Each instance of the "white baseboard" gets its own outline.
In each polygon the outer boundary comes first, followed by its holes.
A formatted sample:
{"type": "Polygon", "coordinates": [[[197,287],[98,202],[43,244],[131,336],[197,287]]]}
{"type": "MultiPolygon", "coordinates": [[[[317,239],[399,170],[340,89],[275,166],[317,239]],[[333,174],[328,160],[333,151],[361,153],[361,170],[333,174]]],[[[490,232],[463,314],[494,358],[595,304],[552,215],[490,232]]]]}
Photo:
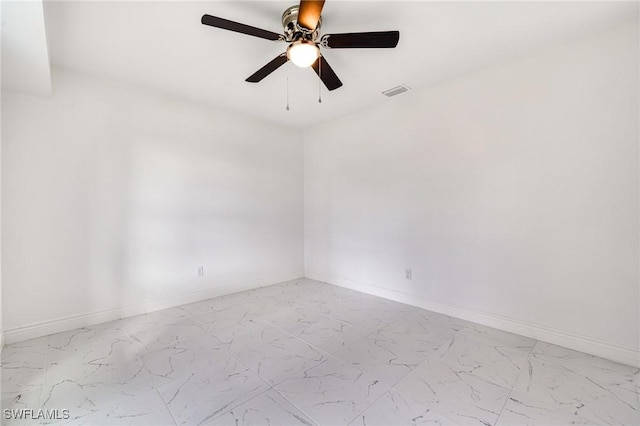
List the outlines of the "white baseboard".
{"type": "Polygon", "coordinates": [[[448,304],[426,300],[423,296],[405,293],[368,284],[332,277],[328,279],[306,275],[309,278],[321,281],[406,304],[502,330],[600,357],[631,366],[640,367],[640,351],[635,348],[622,346],[580,335],[515,319],[448,304]]]}
{"type": "Polygon", "coordinates": [[[159,300],[102,311],[67,317],[5,330],[4,336],[7,344],[13,343],[44,336],[77,328],[90,326],[119,319],[147,313],[221,296],[301,278],[305,275],[302,271],[290,273],[244,282],[229,284],[202,291],[187,294],[159,300]]]}

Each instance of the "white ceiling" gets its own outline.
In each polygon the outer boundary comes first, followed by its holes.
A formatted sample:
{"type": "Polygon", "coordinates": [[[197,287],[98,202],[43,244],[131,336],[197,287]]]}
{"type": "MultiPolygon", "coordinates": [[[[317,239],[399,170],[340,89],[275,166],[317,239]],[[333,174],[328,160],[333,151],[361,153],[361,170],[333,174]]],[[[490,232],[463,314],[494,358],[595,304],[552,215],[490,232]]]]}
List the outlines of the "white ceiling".
{"type": "Polygon", "coordinates": [[[317,103],[319,81],[313,70],[297,68],[289,62],[258,84],[245,83],[244,79],[286,49],[286,43],[269,41],[202,25],[199,18],[206,13],[281,33],[281,12],[297,1],[142,1],[44,1],[44,16],[48,38],[48,53],[54,66],[97,75],[156,89],[174,96],[208,104],[288,126],[306,128],[388,100],[380,92],[402,83],[415,89],[424,88],[478,69],[525,55],[547,46],[593,33],[638,17],[638,2],[532,2],[510,1],[497,2],[355,1],[327,0],[323,12],[322,33],[392,30],[400,30],[400,41],[396,49],[323,49],[325,57],[345,85],[331,93],[322,88],[322,104],[317,103]],[[288,77],[290,111],[285,111],[288,77]]]}

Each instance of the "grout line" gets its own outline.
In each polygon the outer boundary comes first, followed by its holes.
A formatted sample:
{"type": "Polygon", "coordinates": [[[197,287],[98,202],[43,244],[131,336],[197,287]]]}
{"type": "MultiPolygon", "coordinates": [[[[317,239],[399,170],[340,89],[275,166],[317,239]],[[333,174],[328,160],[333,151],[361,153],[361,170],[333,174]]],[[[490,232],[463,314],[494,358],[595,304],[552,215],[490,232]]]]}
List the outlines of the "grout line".
{"type": "Polygon", "coordinates": [[[321,423],[317,421],[300,407],[298,406],[285,395],[278,390],[277,388],[273,387],[272,390],[273,390],[277,393],[294,407],[302,413],[316,425],[320,425],[321,423]]]}
{"type": "Polygon", "coordinates": [[[532,346],[528,354],[525,362],[520,369],[517,377],[513,383],[510,390],[509,394],[504,403],[497,419],[496,420],[495,425],[499,425],[504,413],[506,406],[510,400],[513,394],[515,387],[523,373],[523,370],[525,370],[526,366],[529,361],[535,347],[539,343],[536,339],[535,342],[532,346]]]}
{"type": "MultiPolygon", "coordinates": [[[[133,337],[128,327],[124,324],[122,324],[122,329],[135,351],[135,355],[134,358],[139,360],[146,374],[147,379],[158,396],[158,397],[164,406],[167,412],[173,421],[175,426],[177,426],[178,422],[159,390],[149,372],[144,361],[143,356],[152,352],[147,350],[147,349],[143,344],[133,337]]],[[[129,318],[140,317],[147,314],[141,314],[129,318]]],[[[120,321],[119,319],[114,321],[120,321]]]]}
{"type": "Polygon", "coordinates": [[[48,367],[48,361],[50,348],[49,345],[49,339],[47,336],[46,344],[46,348],[44,356],[43,366],[42,381],[40,387],[37,404],[38,404],[38,409],[43,409],[43,400],[44,386],[46,382],[46,379],[48,367]]]}
{"type": "MultiPolygon", "coordinates": [[[[269,386],[269,388],[246,401],[230,409],[225,411],[215,418],[227,413],[240,405],[244,404],[270,391],[274,391],[291,404],[295,408],[305,415],[310,420],[317,425],[319,424],[307,413],[295,404],[278,390],[276,386],[291,378],[286,378],[277,383],[271,384],[267,379],[263,377],[254,369],[243,361],[239,356],[228,349],[227,345],[220,344],[221,346],[226,353],[238,360],[241,364],[254,373],[264,382],[269,386]]],[[[292,334],[269,322],[260,318],[256,318],[260,323],[266,325],[271,326],[285,333],[310,346],[324,354],[331,356],[325,352],[292,334]]],[[[308,368],[312,368],[324,361],[321,361],[308,368]]]]}
{"type": "MultiPolygon", "coordinates": [[[[321,354],[327,358],[338,359],[328,352],[307,341],[299,336],[292,333],[276,325],[265,320],[259,319],[262,323],[273,327],[287,334],[288,335],[293,337],[303,343],[309,346],[315,350],[320,352],[321,354]]],[[[325,361],[321,361],[306,369],[310,369],[325,361]]],[[[281,381],[277,384],[282,383],[281,381]]],[[[289,379],[284,379],[287,380],[289,379]]]]}
{"type": "MultiPolygon", "coordinates": [[[[376,403],[399,383],[416,370],[423,364],[431,359],[432,356],[434,356],[438,349],[437,349],[428,355],[419,363],[405,374],[398,379],[381,395],[377,398],[363,410],[352,419],[350,420],[349,424],[356,420],[360,416],[376,403]]],[[[399,343],[395,343],[399,346],[405,349],[412,350],[399,343]]],[[[381,329],[382,327],[374,332],[374,333],[381,329]]],[[[444,346],[444,342],[441,346],[444,346]]],[[[458,331],[456,334],[460,332],[458,331]]]]}
{"type": "Polygon", "coordinates": [[[634,385],[634,390],[636,393],[636,397],[638,412],[638,424],[640,424],[640,370],[635,373],[633,377],[634,385]]]}
{"type": "Polygon", "coordinates": [[[173,421],[175,426],[179,425],[173,413],[160,393],[156,385],[154,384],[152,379],[149,379],[153,388],[156,392],[161,402],[162,402],[173,421]]]}
{"type": "MultiPolygon", "coordinates": [[[[363,370],[328,352],[320,348],[300,337],[262,318],[258,315],[256,320],[262,324],[270,326],[275,328],[318,351],[328,359],[333,359],[363,373],[363,370]]],[[[360,340],[367,338],[389,324],[403,318],[405,314],[401,315],[393,321],[384,324],[372,331],[368,328],[359,327],[354,324],[335,318],[327,314],[320,312],[316,312],[319,316],[348,325],[366,332],[368,332],[350,344],[354,344],[360,340]]],[[[278,390],[276,386],[294,377],[288,377],[270,387],[275,391],[292,405],[315,423],[320,424],[315,419],[278,390]]],[[[387,391],[397,383],[413,371],[418,366],[416,366],[400,378],[391,386],[387,390],[387,391]]],[[[305,372],[327,361],[323,360],[306,368],[305,372]]],[[[386,392],[385,390],[372,404],[382,397],[386,392]]],[[[349,421],[351,422],[357,418],[364,410],[349,421]]],[[[257,374],[251,367],[246,366],[257,374]]],[[[237,356],[229,351],[232,355],[237,356]]],[[[366,410],[371,404],[364,409],[366,410]]]]}
{"type": "MultiPolygon", "coordinates": [[[[350,420],[348,424],[353,423],[356,419],[367,411],[371,407],[375,404],[383,397],[401,381],[403,380],[425,362],[429,361],[428,360],[429,356],[428,356],[417,364],[406,373],[399,378],[391,385],[377,398],[362,410],[354,417],[350,420]]],[[[372,335],[377,333],[383,328],[387,327],[388,325],[400,320],[403,319],[406,314],[403,314],[400,318],[385,324],[365,336],[364,338],[367,338],[372,335]]],[[[404,349],[411,350],[403,345],[394,341],[396,344],[404,349]]]]}

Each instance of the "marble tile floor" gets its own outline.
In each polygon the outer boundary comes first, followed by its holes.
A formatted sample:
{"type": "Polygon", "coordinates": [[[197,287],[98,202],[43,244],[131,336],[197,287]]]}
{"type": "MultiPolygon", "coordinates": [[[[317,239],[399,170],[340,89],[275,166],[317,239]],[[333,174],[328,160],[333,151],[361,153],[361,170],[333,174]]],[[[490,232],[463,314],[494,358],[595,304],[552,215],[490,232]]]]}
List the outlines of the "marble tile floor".
{"type": "Polygon", "coordinates": [[[68,419],[11,420],[3,410],[3,424],[162,425],[186,424],[243,425],[395,425],[430,424],[495,425],[640,424],[639,400],[640,378],[639,369],[395,302],[307,279],[302,279],[9,345],[2,352],[2,408],[11,410],[30,409],[65,417],[63,410],[68,410],[68,419]]]}

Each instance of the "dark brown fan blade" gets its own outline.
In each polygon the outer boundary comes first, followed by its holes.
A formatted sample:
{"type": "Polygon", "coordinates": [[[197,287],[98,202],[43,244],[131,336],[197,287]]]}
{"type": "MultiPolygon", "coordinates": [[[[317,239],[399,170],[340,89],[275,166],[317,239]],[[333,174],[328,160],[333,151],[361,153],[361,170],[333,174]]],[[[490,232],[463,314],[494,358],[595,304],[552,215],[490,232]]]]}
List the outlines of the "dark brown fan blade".
{"type": "Polygon", "coordinates": [[[298,16],[297,21],[300,26],[310,31],[314,31],[316,28],[321,15],[322,9],[325,2],[324,0],[301,0],[299,6],[298,16]]]}
{"type": "Polygon", "coordinates": [[[257,37],[276,41],[281,39],[282,35],[270,31],[258,28],[221,18],[205,14],[201,19],[201,24],[232,31],[257,37]]]}
{"type": "Polygon", "coordinates": [[[343,85],[342,83],[328,63],[323,56],[319,56],[318,60],[315,61],[311,66],[318,75],[329,91],[335,90],[343,85]]]}
{"type": "Polygon", "coordinates": [[[326,41],[326,46],[332,48],[393,48],[397,46],[399,39],[399,31],[383,31],[381,32],[368,32],[352,33],[328,34],[322,37],[323,41],[326,41]]]}
{"type": "Polygon", "coordinates": [[[252,75],[245,80],[248,82],[256,83],[259,82],[288,61],[287,55],[286,53],[282,53],[264,66],[252,75]]]}

